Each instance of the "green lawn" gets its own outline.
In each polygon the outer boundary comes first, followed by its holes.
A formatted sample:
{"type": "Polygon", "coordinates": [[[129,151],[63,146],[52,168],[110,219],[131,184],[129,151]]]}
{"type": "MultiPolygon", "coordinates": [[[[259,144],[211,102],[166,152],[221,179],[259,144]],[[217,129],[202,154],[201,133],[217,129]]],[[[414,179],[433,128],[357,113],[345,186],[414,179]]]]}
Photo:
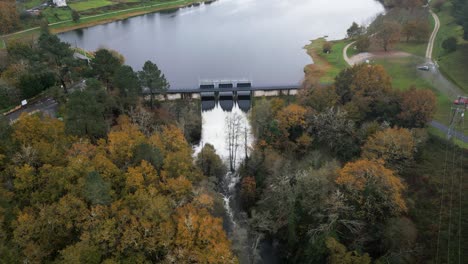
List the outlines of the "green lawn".
{"type": "Polygon", "coordinates": [[[350,42],[346,40],[332,41],[332,51],[327,54],[322,51],[323,44],[325,40],[322,41],[317,41],[314,46],[313,43],[314,48],[319,56],[320,56],[330,63],[331,67],[327,72],[321,79],[321,83],[333,83],[334,79],[339,72],[348,67],[348,66],[343,57],[343,48],[350,42]]]}
{"type": "Polygon", "coordinates": [[[436,88],[430,81],[421,77],[416,67],[425,61],[423,58],[417,57],[406,57],[404,58],[388,58],[375,60],[374,63],[382,65],[386,70],[392,79],[392,86],[396,89],[401,90],[405,90],[413,86],[419,89],[430,89],[437,95],[437,107],[438,109],[434,117],[434,119],[444,124],[448,124],[453,98],[450,98],[441,91],[436,88]]]}
{"type": "Polygon", "coordinates": [[[468,42],[462,39],[463,32],[462,27],[456,24],[453,17],[451,15],[452,4],[448,1],[443,7],[441,11],[437,13],[441,22],[441,26],[435,42],[433,56],[439,65],[441,71],[464,91],[468,94],[468,42]],[[457,51],[448,54],[442,47],[442,42],[446,39],[452,36],[457,37],[459,44],[457,51]]]}
{"type": "Polygon", "coordinates": [[[65,7],[63,8],[58,8],[50,7],[43,10],[42,15],[46,17],[49,23],[54,23],[69,20],[71,20],[71,11],[70,9],[65,7]]]}
{"type": "Polygon", "coordinates": [[[28,1],[22,4],[24,7],[24,8],[28,9],[38,6],[43,3],[47,1],[44,0],[30,0],[32,1],[28,1]]]}
{"type": "Polygon", "coordinates": [[[116,3],[106,0],[88,0],[90,1],[85,1],[73,2],[69,3],[69,6],[73,9],[77,11],[82,11],[86,10],[91,9],[102,7],[115,4],[116,3]]]}
{"type": "Polygon", "coordinates": [[[409,53],[413,54],[417,56],[425,57],[425,55],[427,47],[427,42],[400,42],[395,46],[395,50],[403,51],[409,53]]]}

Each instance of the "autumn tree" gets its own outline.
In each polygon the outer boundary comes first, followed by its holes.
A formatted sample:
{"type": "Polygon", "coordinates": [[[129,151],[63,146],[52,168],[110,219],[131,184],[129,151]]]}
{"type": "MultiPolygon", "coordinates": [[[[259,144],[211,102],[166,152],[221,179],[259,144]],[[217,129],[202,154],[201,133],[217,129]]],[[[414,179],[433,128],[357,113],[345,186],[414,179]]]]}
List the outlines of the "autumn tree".
{"type": "Polygon", "coordinates": [[[378,32],[376,36],[381,45],[384,50],[384,51],[388,51],[388,49],[392,47],[395,44],[400,41],[401,32],[401,28],[400,24],[397,23],[392,21],[385,21],[382,25],[378,32]]]}
{"type": "Polygon", "coordinates": [[[432,119],[435,113],[436,109],[436,98],[433,92],[429,90],[423,89],[417,89],[413,87],[408,90],[401,93],[400,98],[400,105],[401,111],[398,117],[399,121],[403,126],[408,127],[425,127],[432,119]]]}
{"type": "Polygon", "coordinates": [[[16,7],[16,2],[13,0],[3,0],[1,1],[0,2],[0,33],[4,34],[9,33],[16,29],[19,25],[19,16],[16,7]]]}
{"type": "Polygon", "coordinates": [[[175,262],[186,263],[192,262],[195,263],[237,263],[237,259],[233,255],[229,248],[230,244],[222,228],[221,219],[215,218],[209,215],[207,209],[203,208],[198,208],[191,204],[189,204],[178,209],[174,218],[177,226],[177,231],[174,242],[175,247],[172,254],[175,262]]]}
{"type": "Polygon", "coordinates": [[[402,31],[402,35],[406,37],[407,42],[412,38],[418,41],[425,41],[428,37],[430,33],[430,29],[428,23],[424,21],[409,21],[403,25],[402,31]]]}
{"type": "Polygon", "coordinates": [[[303,89],[299,91],[300,95],[298,99],[300,103],[300,105],[311,108],[319,112],[321,112],[335,106],[339,103],[340,99],[336,92],[336,88],[333,86],[325,86],[317,85],[307,89],[303,89]]]}
{"type": "Polygon", "coordinates": [[[300,147],[307,147],[311,143],[312,139],[305,134],[307,126],[306,120],[306,116],[307,110],[301,106],[295,104],[291,104],[278,112],[276,118],[278,121],[278,126],[281,133],[281,137],[277,139],[276,143],[278,146],[287,147],[291,143],[295,146],[304,145],[300,147]],[[302,137],[308,137],[302,143],[302,137]]]}
{"type": "Polygon", "coordinates": [[[348,251],[346,247],[334,238],[329,236],[326,240],[326,246],[330,252],[330,256],[328,258],[328,263],[331,264],[371,264],[371,259],[367,253],[362,255],[358,253],[360,252],[354,251],[348,251]]]}
{"type": "Polygon", "coordinates": [[[415,142],[412,133],[408,129],[400,128],[390,128],[378,132],[371,136],[363,147],[362,155],[364,158],[377,160],[382,159],[385,163],[386,167],[390,168],[396,171],[400,172],[414,161],[413,160],[415,151],[415,142]]]}
{"type": "Polygon", "coordinates": [[[374,223],[399,215],[407,210],[406,203],[403,198],[403,193],[405,186],[392,170],[385,168],[382,161],[364,159],[347,163],[339,172],[338,176],[335,181],[346,196],[350,204],[356,207],[356,216],[363,219],[369,223],[374,223]]]}
{"type": "Polygon", "coordinates": [[[368,119],[383,118],[392,118],[397,110],[396,97],[392,89],[391,81],[390,77],[382,66],[378,65],[372,65],[360,64],[344,70],[336,77],[335,84],[337,93],[341,98],[341,102],[350,117],[356,121],[362,121],[368,119]]]}
{"type": "Polygon", "coordinates": [[[14,125],[13,139],[21,146],[29,146],[36,152],[39,163],[60,164],[64,162],[63,157],[66,150],[70,143],[70,138],[65,133],[65,128],[63,123],[57,119],[39,115],[29,115],[23,114],[14,125]]]}
{"type": "Polygon", "coordinates": [[[255,204],[256,198],[256,183],[254,178],[253,177],[247,176],[242,179],[241,185],[241,189],[240,193],[243,207],[247,210],[248,210],[255,204]]]}

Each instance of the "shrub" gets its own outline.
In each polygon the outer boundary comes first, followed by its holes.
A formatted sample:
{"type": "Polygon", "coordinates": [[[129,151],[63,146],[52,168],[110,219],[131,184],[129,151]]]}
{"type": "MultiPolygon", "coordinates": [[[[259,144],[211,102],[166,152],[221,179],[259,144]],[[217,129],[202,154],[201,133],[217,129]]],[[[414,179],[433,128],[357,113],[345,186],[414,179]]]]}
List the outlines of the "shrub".
{"type": "Polygon", "coordinates": [[[322,48],[324,53],[330,53],[332,50],[332,46],[331,42],[326,42],[324,43],[322,48]]]}
{"type": "Polygon", "coordinates": [[[454,37],[450,37],[446,39],[442,42],[442,47],[448,52],[453,52],[457,50],[457,44],[458,46],[457,39],[454,37]]]}

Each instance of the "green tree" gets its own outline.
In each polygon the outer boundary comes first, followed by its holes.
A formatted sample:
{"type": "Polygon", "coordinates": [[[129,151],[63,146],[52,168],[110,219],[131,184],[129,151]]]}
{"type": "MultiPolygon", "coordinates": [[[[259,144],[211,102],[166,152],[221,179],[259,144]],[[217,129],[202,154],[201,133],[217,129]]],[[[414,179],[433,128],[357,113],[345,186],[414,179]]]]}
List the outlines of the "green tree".
{"type": "Polygon", "coordinates": [[[106,205],[110,204],[112,200],[110,194],[110,184],[103,180],[100,174],[94,171],[88,174],[83,191],[83,195],[86,199],[91,205],[106,205]]]}
{"type": "Polygon", "coordinates": [[[150,61],[146,61],[143,67],[143,71],[138,72],[139,79],[143,87],[148,89],[150,93],[151,102],[151,107],[154,108],[154,97],[155,93],[159,93],[163,92],[169,88],[170,86],[166,79],[164,75],[161,71],[156,64],[150,61]]]}
{"type": "Polygon", "coordinates": [[[27,73],[21,76],[19,81],[19,85],[21,92],[22,98],[29,98],[33,97],[37,95],[43,91],[55,85],[56,81],[54,74],[50,72],[41,72],[39,73],[27,73]]]}
{"type": "Polygon", "coordinates": [[[348,38],[354,38],[358,37],[364,33],[365,29],[357,24],[356,22],[353,22],[350,28],[347,29],[347,34],[348,38]]]}
{"type": "Polygon", "coordinates": [[[63,42],[55,35],[47,33],[42,33],[38,40],[38,44],[43,57],[42,60],[46,62],[51,70],[52,70],[63,87],[65,93],[67,93],[67,86],[66,81],[70,76],[70,68],[74,62],[73,56],[73,52],[70,48],[70,44],[63,42]]]}
{"type": "Polygon", "coordinates": [[[446,39],[442,42],[442,47],[449,53],[453,52],[457,50],[458,43],[457,38],[452,36],[446,39]]]}
{"type": "Polygon", "coordinates": [[[128,110],[129,109],[136,106],[138,98],[141,92],[139,80],[137,75],[130,66],[124,65],[118,68],[115,73],[112,80],[113,85],[117,88],[119,92],[119,96],[118,98],[121,103],[123,108],[128,110]]]}
{"type": "Polygon", "coordinates": [[[164,159],[162,154],[160,150],[156,147],[146,143],[141,143],[135,147],[133,156],[134,164],[138,164],[142,162],[141,161],[145,160],[151,164],[152,166],[158,170],[161,170],[163,165],[164,159]]]}
{"type": "Polygon", "coordinates": [[[95,57],[91,61],[91,65],[93,74],[100,80],[105,83],[107,89],[109,89],[111,84],[111,79],[122,64],[121,60],[113,54],[110,50],[106,49],[100,49],[95,53],[95,57]]]}
{"type": "Polygon", "coordinates": [[[76,91],[70,94],[66,107],[65,124],[67,133],[78,136],[87,136],[95,140],[105,136],[107,131],[107,126],[104,111],[105,113],[105,108],[103,104],[97,101],[96,97],[96,93],[88,90],[83,91],[76,91]]]}
{"type": "Polygon", "coordinates": [[[205,144],[200,152],[197,156],[196,164],[201,170],[205,176],[209,177],[213,177],[219,179],[224,176],[227,171],[227,169],[223,162],[216,152],[215,147],[210,144],[205,144]]]}
{"type": "Polygon", "coordinates": [[[79,23],[80,18],[80,14],[75,10],[73,8],[72,13],[72,18],[73,22],[77,23],[78,21],[79,23]]]}

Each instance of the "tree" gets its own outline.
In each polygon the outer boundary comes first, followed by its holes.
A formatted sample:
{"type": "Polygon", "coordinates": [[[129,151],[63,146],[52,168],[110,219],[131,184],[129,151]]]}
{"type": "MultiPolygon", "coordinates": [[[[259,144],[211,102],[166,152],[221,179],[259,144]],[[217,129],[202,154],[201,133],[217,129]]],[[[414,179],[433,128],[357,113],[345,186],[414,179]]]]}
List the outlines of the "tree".
{"type": "Polygon", "coordinates": [[[326,246],[330,252],[330,256],[328,258],[328,263],[331,264],[371,264],[371,259],[367,253],[361,256],[358,252],[354,251],[347,251],[347,248],[334,238],[328,237],[326,240],[326,246]]]}
{"type": "Polygon", "coordinates": [[[197,208],[190,204],[178,208],[174,219],[177,226],[177,231],[174,240],[174,248],[171,255],[174,259],[174,262],[181,263],[237,263],[237,259],[235,258],[230,250],[230,243],[225,234],[222,228],[222,219],[211,217],[205,208],[197,208]]]}
{"type": "Polygon", "coordinates": [[[458,43],[457,38],[452,36],[452,37],[447,38],[442,42],[442,46],[447,53],[449,53],[453,52],[457,50],[457,47],[458,43]]]}
{"type": "Polygon", "coordinates": [[[370,46],[371,42],[370,43],[370,38],[367,36],[361,36],[357,39],[356,44],[356,49],[360,52],[364,52],[368,50],[370,46]]]}
{"type": "Polygon", "coordinates": [[[330,108],[322,112],[312,115],[308,121],[310,125],[309,133],[313,135],[314,139],[320,144],[327,147],[334,154],[339,158],[343,160],[348,160],[360,153],[358,141],[355,129],[355,122],[349,119],[347,113],[339,108],[330,108]]]}
{"type": "Polygon", "coordinates": [[[104,49],[100,49],[95,53],[95,57],[91,61],[91,66],[94,74],[97,78],[105,83],[108,90],[110,87],[110,83],[111,79],[122,64],[121,60],[114,55],[110,50],[104,49]]]}
{"type": "Polygon", "coordinates": [[[341,102],[350,117],[356,121],[361,121],[365,120],[390,116],[394,116],[394,94],[392,90],[391,79],[382,66],[378,65],[372,65],[360,64],[344,70],[335,78],[335,85],[337,89],[337,93],[341,96],[341,102]]]}
{"type": "Polygon", "coordinates": [[[415,151],[415,142],[412,133],[408,129],[400,128],[389,128],[385,130],[380,131],[371,136],[363,147],[363,151],[362,155],[364,158],[377,160],[380,159],[384,161],[386,166],[396,171],[401,172],[409,165],[413,162],[413,158],[415,151]]]}
{"type": "Polygon", "coordinates": [[[123,108],[128,110],[136,106],[138,98],[140,95],[141,90],[139,80],[137,75],[130,66],[124,65],[118,68],[115,73],[112,80],[113,85],[117,88],[119,92],[119,96],[118,98],[121,103],[123,108]]]}
{"type": "Polygon", "coordinates": [[[436,98],[433,92],[429,90],[423,89],[417,89],[413,87],[408,90],[400,94],[400,104],[401,112],[397,117],[399,120],[400,124],[406,127],[424,127],[432,120],[436,110],[436,98]]]}
{"type": "Polygon", "coordinates": [[[106,205],[110,204],[112,200],[110,194],[110,184],[103,180],[100,174],[94,171],[88,174],[83,191],[83,195],[86,199],[91,205],[96,205],[100,204],[102,205],[106,205]]]}
{"type": "Polygon", "coordinates": [[[18,84],[20,88],[21,92],[22,98],[31,98],[37,95],[43,91],[51,87],[55,84],[56,80],[54,74],[50,72],[40,72],[38,73],[27,73],[21,76],[18,84]]]}
{"type": "Polygon", "coordinates": [[[256,183],[254,178],[249,176],[242,178],[241,187],[241,189],[240,193],[241,197],[242,205],[246,210],[248,210],[253,206],[254,206],[256,199],[256,183]]]}
{"type": "Polygon", "coordinates": [[[298,98],[300,105],[311,108],[319,112],[321,112],[335,106],[339,103],[340,99],[336,92],[336,88],[333,86],[325,86],[317,85],[306,89],[302,89],[299,91],[300,95],[298,98]]]}
{"type": "Polygon", "coordinates": [[[332,50],[332,43],[327,41],[327,42],[324,43],[322,49],[323,53],[330,53],[332,50]]]}
{"type": "Polygon", "coordinates": [[[385,52],[386,50],[387,52],[389,48],[395,44],[400,41],[401,27],[398,23],[389,21],[385,21],[382,25],[382,26],[379,30],[376,36],[385,52]]]}
{"type": "Polygon", "coordinates": [[[104,105],[96,100],[96,93],[92,91],[86,90],[84,91],[75,91],[69,96],[69,100],[66,105],[65,125],[67,133],[82,137],[86,136],[94,140],[96,140],[105,136],[108,129],[105,118],[105,110],[104,105]]]}
{"type": "Polygon", "coordinates": [[[77,11],[73,9],[72,12],[72,18],[73,22],[77,23],[80,19],[80,15],[77,11]]]}
{"type": "Polygon", "coordinates": [[[227,169],[222,160],[217,153],[213,145],[209,144],[205,144],[202,149],[197,155],[196,164],[201,170],[205,176],[209,177],[213,177],[217,179],[221,179],[226,173],[227,169]]]}
{"type": "Polygon", "coordinates": [[[356,208],[356,217],[364,219],[368,223],[376,223],[395,216],[407,211],[407,207],[403,197],[403,193],[405,187],[401,180],[395,175],[393,171],[384,167],[383,162],[379,161],[373,161],[365,159],[361,159],[354,162],[349,162],[339,171],[338,176],[335,181],[344,193],[349,203],[356,208]]]}
{"type": "Polygon", "coordinates": [[[148,88],[150,93],[151,102],[151,107],[154,108],[154,94],[163,92],[169,88],[170,86],[166,79],[164,75],[158,67],[157,65],[150,61],[146,61],[143,67],[143,71],[137,72],[141,83],[144,88],[148,88]]]}
{"type": "Polygon", "coordinates": [[[365,29],[357,24],[356,22],[353,22],[350,28],[348,29],[347,30],[347,34],[348,38],[355,38],[360,36],[364,33],[365,29]]]}
{"type": "Polygon", "coordinates": [[[73,52],[70,48],[70,44],[63,42],[55,35],[48,33],[42,33],[38,41],[39,47],[42,53],[44,59],[48,64],[50,69],[55,73],[56,77],[60,81],[66,94],[67,92],[66,80],[70,75],[70,68],[74,62],[73,56],[73,52]]]}
{"type": "Polygon", "coordinates": [[[2,0],[4,1],[0,1],[0,33],[5,34],[11,32],[19,26],[19,17],[18,13],[16,9],[16,2],[13,0],[2,0]]]}

